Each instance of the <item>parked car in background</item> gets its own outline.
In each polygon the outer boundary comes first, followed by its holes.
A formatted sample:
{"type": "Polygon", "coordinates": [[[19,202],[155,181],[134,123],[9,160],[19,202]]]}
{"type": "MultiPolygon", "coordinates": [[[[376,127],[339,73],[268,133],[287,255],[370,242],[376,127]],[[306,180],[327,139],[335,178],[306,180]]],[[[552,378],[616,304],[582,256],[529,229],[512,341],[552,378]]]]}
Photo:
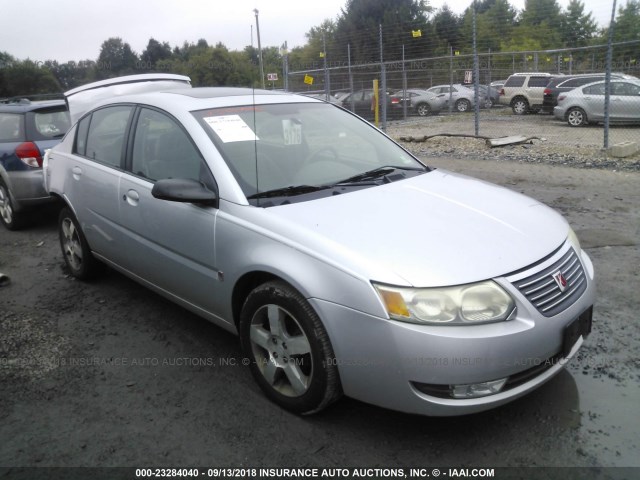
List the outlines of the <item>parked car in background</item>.
{"type": "Polygon", "coordinates": [[[0,101],[0,222],[10,230],[19,229],[24,223],[24,219],[29,210],[53,200],[43,187],[42,170],[42,161],[45,150],[57,144],[70,127],[69,113],[64,99],[39,101],[20,98],[0,101]]]}
{"type": "Polygon", "coordinates": [[[327,102],[332,103],[341,104],[340,100],[331,95],[328,96],[328,100],[326,93],[323,92],[319,93],[300,93],[311,98],[320,99],[318,100],[329,101],[327,102]]]}
{"type": "Polygon", "coordinates": [[[351,93],[348,91],[338,91],[336,92],[335,92],[331,95],[337,100],[341,100],[345,97],[351,93]]]}
{"type": "Polygon", "coordinates": [[[403,108],[402,101],[405,98],[407,99],[407,114],[416,114],[420,116],[424,116],[433,115],[438,113],[447,107],[448,99],[443,96],[421,89],[406,89],[406,98],[404,90],[396,91],[393,97],[400,99],[397,108],[403,108]]]}
{"type": "MultiPolygon", "coordinates": [[[[542,111],[546,113],[552,113],[557,103],[557,99],[560,93],[567,92],[584,85],[605,79],[605,73],[595,73],[591,74],[571,75],[564,77],[559,77],[552,79],[544,90],[543,95],[543,100],[542,111]]],[[[611,73],[611,79],[636,79],[636,77],[624,74],[616,73],[611,73]]]]}
{"type": "Polygon", "coordinates": [[[519,115],[523,115],[529,113],[537,113],[542,107],[544,94],[544,90],[547,86],[554,76],[548,73],[517,73],[510,76],[505,83],[500,92],[500,96],[499,103],[510,106],[514,114],[519,115]]]}
{"type": "MultiPolygon", "coordinates": [[[[465,112],[470,110],[475,104],[475,92],[462,84],[454,84],[452,85],[439,85],[428,88],[427,91],[434,93],[448,100],[449,104],[453,105],[454,109],[459,112],[465,112]]],[[[480,106],[484,105],[485,98],[481,93],[480,98],[480,106]]]]}
{"type": "MultiPolygon", "coordinates": [[[[494,87],[485,85],[479,85],[480,94],[485,98],[484,105],[485,108],[491,108],[499,103],[500,94],[500,90],[494,87]]],[[[470,88],[474,88],[471,85],[470,88]]]]}
{"type": "Polygon", "coordinates": [[[298,95],[238,88],[199,88],[143,93],[108,98],[86,110],[61,143],[47,152],[44,163],[47,190],[66,204],[60,213],[58,231],[64,261],[72,275],[82,280],[97,274],[100,261],[238,336],[247,367],[267,397],[283,408],[299,414],[317,413],[344,394],[366,402],[410,413],[443,416],[477,412],[507,403],[537,388],[558,373],[579,350],[590,331],[595,291],[594,268],[567,222],[556,211],[518,193],[426,165],[370,124],[334,105],[298,95]]]}
{"type": "Polygon", "coordinates": [[[490,86],[497,90],[499,93],[506,81],[507,80],[495,80],[497,81],[492,81],[490,84],[490,86]]]}
{"type": "MultiPolygon", "coordinates": [[[[352,111],[356,114],[368,120],[373,120],[374,116],[374,93],[373,89],[363,89],[342,97],[339,103],[343,107],[352,111]]],[[[398,118],[403,116],[403,109],[399,98],[395,97],[388,93],[386,95],[380,90],[379,95],[379,99],[386,98],[387,118],[398,118]]],[[[382,114],[381,109],[382,108],[380,100],[380,115],[382,114]]]]}
{"type": "MultiPolygon", "coordinates": [[[[604,121],[605,99],[605,82],[601,81],[583,86],[558,95],[558,104],[554,109],[554,115],[557,119],[565,121],[570,125],[575,127],[604,121]]],[[[618,79],[610,83],[610,98],[609,111],[611,123],[640,123],[640,80],[624,80],[618,79]]]]}

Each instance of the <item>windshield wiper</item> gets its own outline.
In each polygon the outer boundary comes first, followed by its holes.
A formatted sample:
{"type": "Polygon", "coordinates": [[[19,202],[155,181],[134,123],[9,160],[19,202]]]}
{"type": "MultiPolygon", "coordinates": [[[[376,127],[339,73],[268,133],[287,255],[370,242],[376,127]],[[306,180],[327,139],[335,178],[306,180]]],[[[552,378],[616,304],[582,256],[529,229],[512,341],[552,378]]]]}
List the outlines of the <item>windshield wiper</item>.
{"type": "Polygon", "coordinates": [[[336,186],[352,184],[369,180],[374,180],[387,175],[397,170],[422,171],[428,171],[423,167],[415,167],[393,166],[382,166],[377,168],[348,178],[340,181],[333,186],[336,186]]]}
{"type": "Polygon", "coordinates": [[[277,197],[286,196],[292,196],[304,194],[326,189],[331,187],[327,186],[297,185],[299,186],[289,186],[256,193],[247,197],[247,199],[253,199],[277,197]]]}

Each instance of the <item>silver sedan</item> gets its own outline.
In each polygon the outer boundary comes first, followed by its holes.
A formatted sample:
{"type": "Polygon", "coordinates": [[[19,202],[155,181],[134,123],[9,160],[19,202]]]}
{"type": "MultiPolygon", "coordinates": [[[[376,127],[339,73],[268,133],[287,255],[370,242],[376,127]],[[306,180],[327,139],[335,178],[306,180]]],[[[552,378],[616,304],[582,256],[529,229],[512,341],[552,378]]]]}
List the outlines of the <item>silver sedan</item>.
{"type": "Polygon", "coordinates": [[[439,95],[429,91],[420,89],[407,89],[406,91],[402,90],[395,92],[394,97],[400,98],[400,108],[402,108],[402,99],[407,98],[407,107],[410,113],[414,113],[420,116],[426,116],[436,114],[446,108],[448,104],[448,98],[443,95],[439,95]]]}
{"type": "Polygon", "coordinates": [[[443,170],[430,168],[366,121],[329,103],[291,94],[236,88],[163,88],[159,91],[120,96],[108,95],[81,115],[63,141],[45,156],[45,181],[48,191],[65,203],[59,218],[60,243],[67,270],[80,280],[97,275],[104,263],[239,337],[245,364],[266,396],[283,408],[301,414],[317,412],[344,395],[387,408],[424,415],[459,415],[485,410],[516,399],[551,379],[574,356],[590,332],[595,290],[593,265],[566,221],[554,210],[515,192],[443,170]]]}
{"type": "MultiPolygon", "coordinates": [[[[554,115],[557,119],[565,121],[570,125],[575,127],[605,121],[605,81],[599,81],[575,89],[565,93],[561,93],[558,97],[558,104],[554,109],[554,115]]],[[[610,101],[609,105],[610,123],[640,123],[640,80],[615,80],[610,83],[610,101]]]]}

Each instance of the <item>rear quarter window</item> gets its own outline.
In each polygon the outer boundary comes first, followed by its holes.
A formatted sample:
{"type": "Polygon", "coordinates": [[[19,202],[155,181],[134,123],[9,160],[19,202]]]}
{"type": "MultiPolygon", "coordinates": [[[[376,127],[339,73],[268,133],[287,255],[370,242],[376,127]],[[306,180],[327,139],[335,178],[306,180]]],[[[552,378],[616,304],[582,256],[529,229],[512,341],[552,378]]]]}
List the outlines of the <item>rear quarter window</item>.
{"type": "Polygon", "coordinates": [[[22,114],[6,113],[0,113],[0,142],[17,142],[24,141],[25,136],[24,131],[24,117],[22,114]]]}

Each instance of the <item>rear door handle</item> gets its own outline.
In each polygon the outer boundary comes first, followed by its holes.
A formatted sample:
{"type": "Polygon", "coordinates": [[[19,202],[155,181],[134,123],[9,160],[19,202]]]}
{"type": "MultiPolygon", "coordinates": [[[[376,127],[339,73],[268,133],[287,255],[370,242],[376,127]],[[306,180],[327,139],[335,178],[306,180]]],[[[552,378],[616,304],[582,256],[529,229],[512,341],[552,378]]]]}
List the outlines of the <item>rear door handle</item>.
{"type": "Polygon", "coordinates": [[[129,204],[135,207],[138,203],[140,198],[138,192],[132,189],[129,189],[125,195],[123,195],[123,200],[127,202],[129,204]]]}
{"type": "Polygon", "coordinates": [[[76,166],[75,165],[72,169],[72,175],[75,180],[79,180],[81,175],[82,175],[82,170],[80,167],[76,166]]]}

